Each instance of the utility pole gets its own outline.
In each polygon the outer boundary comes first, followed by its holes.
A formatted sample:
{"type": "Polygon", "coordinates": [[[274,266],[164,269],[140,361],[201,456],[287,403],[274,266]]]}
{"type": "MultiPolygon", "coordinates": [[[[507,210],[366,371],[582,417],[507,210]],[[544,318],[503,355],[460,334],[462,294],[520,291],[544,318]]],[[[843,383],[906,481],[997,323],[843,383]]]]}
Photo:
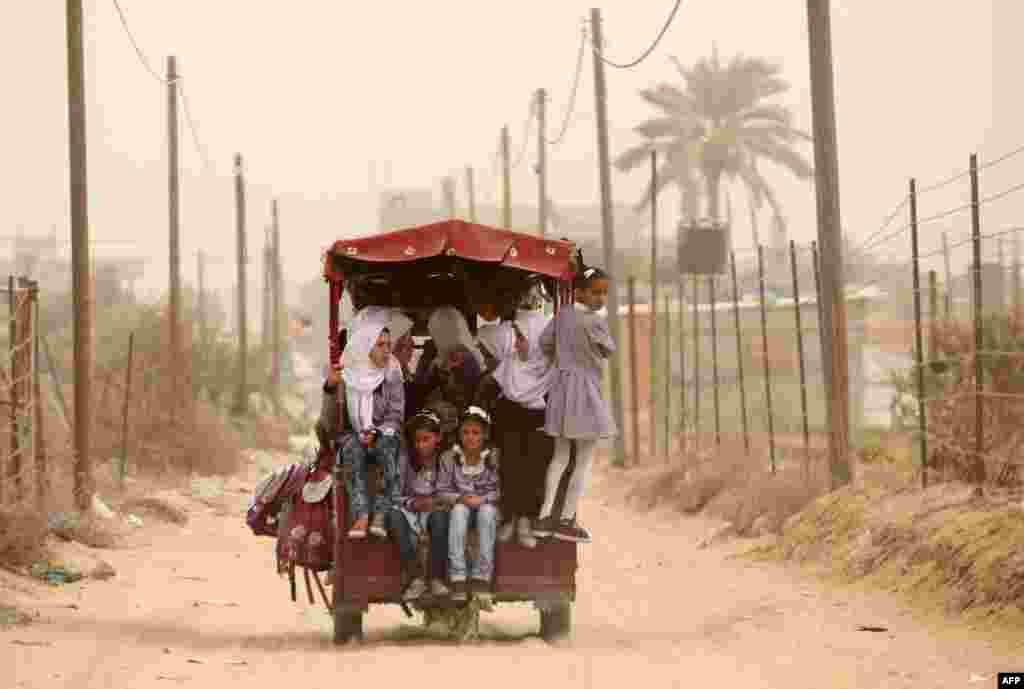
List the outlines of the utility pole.
{"type": "Polygon", "coordinates": [[[273,387],[272,391],[275,407],[280,413],[280,393],[282,373],[282,334],[281,330],[282,320],[283,286],[281,265],[279,211],[278,199],[274,199],[272,203],[272,216],[273,220],[272,229],[271,260],[273,285],[272,308],[272,327],[274,363],[273,370],[273,387]]]}
{"type": "Polygon", "coordinates": [[[945,316],[947,320],[951,317],[952,299],[952,291],[953,287],[950,261],[950,257],[947,232],[942,231],[942,247],[944,262],[945,286],[945,316]]]}
{"type": "Polygon", "coordinates": [[[539,193],[538,204],[539,212],[538,226],[541,237],[547,236],[547,222],[548,218],[547,195],[547,152],[546,129],[546,107],[547,95],[545,89],[539,88],[536,95],[537,103],[538,137],[538,158],[537,169],[539,193]]]}
{"type": "Polygon", "coordinates": [[[448,218],[452,219],[456,217],[455,189],[454,178],[447,176],[442,179],[442,192],[448,218]]]}
{"type": "Polygon", "coordinates": [[[509,135],[508,126],[502,126],[501,135],[501,147],[503,187],[502,226],[506,229],[511,229],[511,179],[509,135]]]}
{"type": "Polygon", "coordinates": [[[822,294],[824,302],[822,307],[825,357],[827,418],[829,425],[829,461],[832,490],[851,481],[849,454],[849,394],[846,308],[844,284],[838,165],[830,23],[830,0],[807,0],[810,76],[812,95],[813,131],[817,211],[817,234],[820,251],[822,294]]]}
{"type": "Polygon", "coordinates": [[[262,251],[262,272],[261,335],[261,346],[265,354],[269,353],[271,348],[271,325],[272,271],[271,228],[268,224],[265,228],[265,239],[262,251]]]}
{"type": "Polygon", "coordinates": [[[246,301],[247,284],[246,269],[246,229],[245,184],[242,154],[236,154],[234,162],[236,208],[237,252],[237,320],[238,336],[237,379],[236,397],[233,411],[237,415],[244,415],[248,413],[248,386],[247,379],[248,357],[248,331],[246,301]]]}
{"type": "Polygon", "coordinates": [[[474,171],[472,166],[467,166],[465,171],[467,191],[468,205],[469,221],[473,223],[477,223],[476,204],[475,194],[474,171]]]}
{"type": "MultiPolygon", "coordinates": [[[[594,73],[601,198],[604,259],[606,269],[612,277],[607,308],[611,335],[616,343],[621,342],[618,284],[615,278],[615,256],[614,227],[607,120],[606,88],[604,66],[601,55],[602,47],[602,32],[600,10],[594,7],[591,11],[591,26],[594,48],[594,73]]],[[[612,405],[614,418],[619,431],[615,441],[615,464],[624,464],[626,452],[624,434],[624,415],[621,376],[621,368],[617,355],[610,368],[612,405]]]]}
{"type": "MultiPolygon", "coordinates": [[[[178,97],[176,57],[170,55],[167,59],[167,117],[168,139],[168,174],[170,291],[169,300],[169,344],[171,351],[173,377],[178,381],[183,376],[181,338],[181,281],[180,258],[180,214],[178,97]]],[[[175,397],[173,401],[177,412],[177,406],[185,400],[181,396],[182,388],[175,383],[174,390],[175,397]]]]}
{"type": "Polygon", "coordinates": [[[74,495],[76,506],[83,511],[91,506],[94,490],[90,442],[92,387],[92,316],[89,243],[86,121],[82,0],[66,0],[66,27],[68,83],[69,148],[72,278],[74,357],[74,495]]]}
{"type": "MultiPolygon", "coordinates": [[[[658,298],[657,275],[658,257],[657,248],[657,197],[656,193],[658,180],[657,171],[657,151],[651,150],[651,193],[650,197],[651,209],[651,292],[649,313],[650,317],[650,333],[649,352],[650,360],[648,381],[649,379],[650,438],[649,445],[651,458],[656,455],[657,439],[657,423],[658,415],[656,411],[658,373],[656,363],[658,359],[657,353],[658,349],[658,298]]],[[[669,377],[670,371],[663,374],[669,377]]],[[[667,456],[669,448],[665,448],[667,456]]]]}
{"type": "Polygon", "coordinates": [[[197,297],[198,303],[198,316],[200,336],[200,340],[204,353],[204,357],[209,345],[209,340],[205,283],[205,254],[201,249],[197,253],[197,275],[198,293],[197,297]]]}

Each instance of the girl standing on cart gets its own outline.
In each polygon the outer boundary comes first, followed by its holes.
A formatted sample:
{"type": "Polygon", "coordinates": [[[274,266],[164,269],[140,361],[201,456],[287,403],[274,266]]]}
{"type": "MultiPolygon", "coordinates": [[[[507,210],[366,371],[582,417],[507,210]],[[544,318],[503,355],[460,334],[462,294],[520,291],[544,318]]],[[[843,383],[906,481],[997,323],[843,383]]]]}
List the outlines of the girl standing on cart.
{"type": "Polygon", "coordinates": [[[605,362],[615,350],[615,344],[609,332],[607,321],[597,313],[605,307],[609,286],[609,276],[598,267],[584,268],[580,259],[580,269],[575,282],[576,303],[570,308],[562,308],[540,337],[540,347],[555,369],[546,409],[544,431],[555,439],[554,456],[548,468],[544,502],[532,533],[539,538],[553,537],[570,542],[590,542],[590,535],[577,521],[577,507],[590,473],[595,449],[599,439],[613,437],[618,432],[608,405],[602,396],[602,382],[605,362]],[[575,464],[568,483],[561,515],[552,514],[559,485],[569,465],[572,446],[576,446],[575,464]]]}

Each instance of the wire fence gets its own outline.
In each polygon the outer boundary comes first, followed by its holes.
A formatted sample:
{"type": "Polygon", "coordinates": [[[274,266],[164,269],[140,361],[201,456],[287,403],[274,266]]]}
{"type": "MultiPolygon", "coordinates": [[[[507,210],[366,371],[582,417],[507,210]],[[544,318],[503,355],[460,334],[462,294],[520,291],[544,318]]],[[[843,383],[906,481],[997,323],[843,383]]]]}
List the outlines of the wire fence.
{"type": "Polygon", "coordinates": [[[7,314],[2,317],[6,325],[0,334],[0,473],[0,507],[34,503],[40,504],[46,499],[49,479],[39,400],[40,390],[37,362],[38,358],[38,284],[23,278],[12,277],[0,291],[7,299],[7,314]]]}
{"type": "MultiPolygon", "coordinates": [[[[1014,216],[1006,201],[1024,190],[1001,165],[1024,151],[1020,149],[982,164],[972,155],[968,169],[929,185],[910,184],[910,191],[874,233],[845,252],[850,431],[855,448],[881,433],[897,433],[910,440],[916,481],[956,479],[1018,488],[1024,476],[1024,290],[1022,286],[1022,226],[993,219],[1014,216]]],[[[623,315],[626,340],[622,348],[627,449],[633,463],[668,461],[688,453],[721,450],[748,455],[772,472],[790,468],[821,477],[827,472],[826,386],[819,304],[820,266],[815,245],[734,252],[723,271],[708,275],[683,274],[672,284],[658,283],[656,304],[649,303],[650,286],[631,285],[623,315]]]]}
{"type": "MultiPolygon", "coordinates": [[[[827,441],[816,272],[813,248],[792,246],[784,251],[733,252],[723,274],[685,274],[674,284],[657,285],[657,303],[652,310],[649,296],[642,305],[631,298],[623,310],[628,341],[622,349],[626,375],[627,447],[634,461],[669,461],[671,457],[726,448],[756,458],[770,471],[793,467],[810,474],[819,471],[827,441]]],[[[861,321],[859,301],[850,302],[851,332],[858,332],[854,324],[861,321]]],[[[631,283],[630,297],[637,293],[631,283]]]]}

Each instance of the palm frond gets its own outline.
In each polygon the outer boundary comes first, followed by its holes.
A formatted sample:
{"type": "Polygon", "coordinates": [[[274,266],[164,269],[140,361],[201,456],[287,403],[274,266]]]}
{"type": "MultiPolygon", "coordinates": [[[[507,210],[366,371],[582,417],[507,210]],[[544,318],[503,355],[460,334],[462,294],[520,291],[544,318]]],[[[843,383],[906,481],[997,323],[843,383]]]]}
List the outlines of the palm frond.
{"type": "Polygon", "coordinates": [[[783,167],[800,179],[807,179],[813,177],[813,168],[808,160],[798,152],[784,144],[759,140],[749,140],[745,143],[749,149],[759,157],[763,158],[783,167]]]}
{"type": "Polygon", "coordinates": [[[647,160],[649,160],[651,152],[653,149],[649,141],[626,150],[613,163],[616,169],[622,172],[627,172],[641,166],[647,160]]]}
{"type": "Polygon", "coordinates": [[[693,114],[693,103],[690,95],[675,86],[662,83],[653,88],[640,90],[640,96],[644,99],[670,116],[685,117],[693,114]]]}
{"type": "MultiPolygon", "coordinates": [[[[655,196],[660,196],[662,192],[670,185],[678,183],[678,178],[673,174],[674,172],[669,162],[665,162],[659,167],[656,187],[653,192],[655,196]]],[[[644,196],[633,207],[634,211],[638,213],[645,211],[649,207],[652,196],[652,181],[649,180],[645,187],[644,196]]]]}
{"type": "Polygon", "coordinates": [[[751,123],[757,121],[762,121],[765,123],[773,123],[788,127],[792,125],[792,112],[787,108],[783,106],[775,104],[763,104],[758,106],[745,109],[737,115],[740,122],[745,123],[751,123]]]}
{"type": "Polygon", "coordinates": [[[755,124],[743,126],[737,130],[738,136],[746,140],[756,139],[766,141],[778,141],[790,144],[800,141],[812,141],[811,136],[805,132],[794,128],[776,124],[755,124]]]}
{"type": "Polygon", "coordinates": [[[693,136],[694,130],[700,128],[700,124],[694,117],[664,117],[645,121],[634,128],[635,132],[648,139],[656,139],[666,137],[686,138],[693,136]]]}

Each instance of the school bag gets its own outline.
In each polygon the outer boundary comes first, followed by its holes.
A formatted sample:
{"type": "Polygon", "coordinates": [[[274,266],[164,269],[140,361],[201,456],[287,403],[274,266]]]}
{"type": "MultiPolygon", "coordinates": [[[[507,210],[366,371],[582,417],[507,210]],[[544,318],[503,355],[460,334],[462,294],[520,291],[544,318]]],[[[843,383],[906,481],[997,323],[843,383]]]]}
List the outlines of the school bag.
{"type": "Polygon", "coordinates": [[[279,573],[288,574],[292,599],[296,601],[296,568],[302,569],[310,604],[316,603],[310,581],[312,576],[327,607],[331,607],[318,574],[330,570],[333,564],[334,531],[333,504],[334,479],[331,469],[334,455],[330,448],[321,448],[315,461],[307,466],[306,473],[300,488],[288,497],[281,511],[276,552],[279,573]]]}
{"type": "Polygon", "coordinates": [[[304,483],[307,472],[307,464],[295,463],[278,469],[262,480],[256,487],[246,513],[246,522],[255,536],[278,537],[278,522],[281,510],[287,499],[296,493],[304,483]]]}

